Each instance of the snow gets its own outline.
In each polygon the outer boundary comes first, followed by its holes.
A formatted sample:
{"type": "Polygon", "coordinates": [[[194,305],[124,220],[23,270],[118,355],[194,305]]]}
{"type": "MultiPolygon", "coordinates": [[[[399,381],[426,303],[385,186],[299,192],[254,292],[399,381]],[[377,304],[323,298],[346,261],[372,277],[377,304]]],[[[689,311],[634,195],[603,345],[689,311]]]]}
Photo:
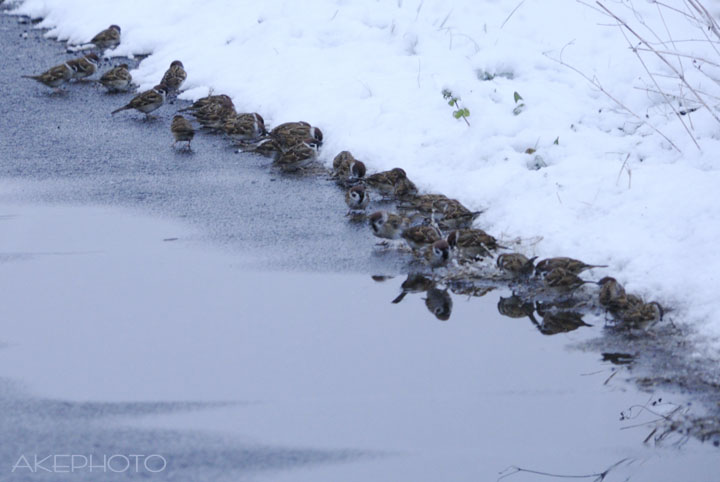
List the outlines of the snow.
{"type": "MultiPolygon", "coordinates": [[[[199,0],[112,2],[108,0],[24,0],[16,12],[45,19],[37,26],[63,42],[82,43],[113,22],[123,28],[122,44],[110,56],[151,53],[132,74],[142,90],[156,84],[171,61],[180,58],[188,71],[183,98],[194,99],[213,91],[230,94],[239,110],[260,112],[270,125],[304,119],[322,128],[326,141],[320,156],[328,164],[339,150],[349,150],[375,170],[402,166],[423,189],[456,197],[473,209],[489,208],[477,225],[504,238],[543,239],[525,246],[539,256],[567,255],[610,266],[592,275],[613,274],[631,290],[675,308],[671,318],[696,325],[702,334],[720,341],[720,326],[717,272],[720,255],[714,244],[720,226],[716,191],[720,181],[717,163],[719,123],[704,109],[684,117],[701,149],[696,146],[663,98],[644,89],[657,89],[614,22],[590,6],[562,0],[400,0],[394,1],[316,0],[312,2],[199,0]],[[661,131],[676,146],[626,112],[576,72],[557,62],[558,58],[602,84],[609,94],[661,131]],[[441,92],[449,88],[470,111],[469,126],[454,117],[441,92]],[[526,108],[518,115],[513,115],[515,91],[521,95],[526,108]],[[538,154],[548,166],[537,170],[527,168],[538,154]],[[496,75],[492,80],[481,80],[485,73],[496,75]]],[[[650,2],[607,2],[610,8],[651,41],[671,38],[678,43],[654,44],[666,50],[679,49],[691,56],[718,59],[718,54],[685,16],[650,2]]],[[[689,57],[671,57],[674,66],[680,62],[689,84],[702,92],[720,97],[720,87],[694,67],[689,57]]],[[[693,97],[655,56],[642,55],[664,91],[693,97]]],[[[701,63],[705,71],[716,75],[711,64],[701,63]]],[[[720,8],[707,2],[716,17],[720,8]]]]}

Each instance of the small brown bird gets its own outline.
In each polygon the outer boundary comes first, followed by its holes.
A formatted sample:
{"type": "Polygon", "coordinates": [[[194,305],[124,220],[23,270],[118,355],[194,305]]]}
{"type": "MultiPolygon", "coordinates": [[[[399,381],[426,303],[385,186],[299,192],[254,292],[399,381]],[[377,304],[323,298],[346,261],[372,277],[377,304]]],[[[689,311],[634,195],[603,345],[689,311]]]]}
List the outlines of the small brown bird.
{"type": "Polygon", "coordinates": [[[212,105],[221,105],[230,106],[234,109],[235,107],[230,97],[221,93],[220,95],[209,95],[201,98],[197,100],[191,105],[185,108],[179,110],[178,112],[195,112],[200,111],[212,105]]]}
{"type": "Polygon", "coordinates": [[[453,200],[442,194],[421,194],[409,200],[404,200],[398,204],[399,208],[406,210],[412,210],[426,214],[430,214],[436,212],[442,212],[446,203],[447,203],[453,200]]]}
{"type": "Polygon", "coordinates": [[[73,70],[72,78],[78,80],[91,76],[96,72],[100,61],[99,57],[93,53],[89,54],[79,58],[69,60],[65,63],[73,70]]]}
{"type": "MultiPolygon", "coordinates": [[[[483,211],[471,211],[456,200],[452,200],[438,218],[439,223],[442,228],[447,230],[452,229],[466,229],[471,227],[474,221],[483,211]]],[[[506,247],[498,245],[498,248],[503,248],[507,249],[506,247]]]]}
{"type": "Polygon", "coordinates": [[[495,250],[499,248],[496,238],[488,234],[484,231],[480,229],[461,229],[450,232],[447,237],[447,241],[451,247],[455,248],[462,257],[472,259],[479,257],[489,256],[492,257],[491,250],[495,250]]]}
{"type": "Polygon", "coordinates": [[[53,67],[42,73],[35,76],[24,75],[21,77],[35,80],[51,88],[53,88],[59,91],[62,84],[68,81],[72,78],[74,72],[70,66],[65,63],[53,67]]]}
{"type": "Polygon", "coordinates": [[[408,220],[396,214],[385,211],[379,211],[371,214],[368,219],[373,234],[377,237],[394,240],[400,238],[403,229],[407,226],[408,220]]]}
{"type": "Polygon", "coordinates": [[[537,257],[528,258],[524,255],[519,253],[505,253],[498,256],[496,263],[497,267],[501,270],[509,273],[516,277],[529,277],[532,273],[534,269],[534,261],[537,257]]]}
{"type": "Polygon", "coordinates": [[[361,211],[365,210],[369,203],[370,199],[369,193],[366,190],[364,185],[359,184],[352,187],[346,191],[345,201],[349,209],[348,215],[355,211],[361,211]]]}
{"type": "Polygon", "coordinates": [[[349,166],[352,162],[356,161],[355,157],[348,151],[342,151],[336,155],[333,160],[333,172],[338,173],[343,170],[347,170],[349,166]]]}
{"type": "Polygon", "coordinates": [[[408,293],[416,293],[425,292],[434,287],[435,283],[431,278],[419,273],[410,273],[401,285],[402,293],[391,301],[394,304],[400,303],[408,293]]]}
{"type": "Polygon", "coordinates": [[[627,310],[623,311],[620,316],[623,322],[634,328],[647,329],[663,319],[664,311],[661,305],[656,302],[642,303],[642,302],[627,310]]]}
{"type": "Polygon", "coordinates": [[[425,254],[425,258],[427,262],[433,269],[445,266],[447,265],[450,259],[450,248],[446,240],[440,239],[427,248],[425,254]]]}
{"type": "Polygon", "coordinates": [[[415,226],[412,226],[402,231],[401,236],[413,250],[419,250],[441,239],[441,234],[436,227],[429,225],[419,225],[415,226]]]}
{"type": "Polygon", "coordinates": [[[447,290],[441,290],[437,288],[430,288],[427,292],[425,300],[426,307],[439,321],[446,321],[450,318],[453,306],[452,299],[447,290]]]}
{"type": "Polygon", "coordinates": [[[295,145],[283,152],[279,152],[274,160],[273,165],[277,167],[284,172],[295,172],[309,165],[317,158],[318,148],[317,142],[313,138],[308,138],[303,142],[295,145]]]}
{"type": "Polygon", "coordinates": [[[119,91],[125,91],[129,89],[132,81],[132,77],[129,71],[129,68],[127,64],[122,64],[115,67],[104,73],[100,78],[98,82],[112,92],[119,91]]]}
{"type": "Polygon", "coordinates": [[[398,179],[395,185],[393,193],[396,199],[404,199],[411,198],[418,194],[418,189],[414,183],[406,177],[398,179]]]}
{"type": "Polygon", "coordinates": [[[241,141],[252,140],[257,139],[262,136],[266,135],[266,132],[264,120],[260,114],[254,113],[246,113],[244,114],[238,114],[227,118],[223,128],[226,134],[234,140],[241,141]]]}
{"type": "Polygon", "coordinates": [[[544,275],[544,283],[546,287],[569,292],[575,290],[584,284],[589,283],[594,283],[596,282],[583,280],[576,275],[562,268],[556,268],[544,275]]]}
{"type": "Polygon", "coordinates": [[[190,112],[201,125],[206,128],[215,131],[224,130],[228,121],[237,117],[237,112],[232,104],[228,104],[223,102],[224,103],[212,103],[200,109],[190,112]]]}
{"type": "Polygon", "coordinates": [[[298,122],[290,122],[279,125],[270,131],[269,136],[273,141],[275,145],[281,150],[287,150],[299,143],[303,142],[307,139],[312,139],[318,147],[323,143],[323,134],[320,129],[312,126],[308,123],[303,121],[298,122]]]}
{"type": "Polygon", "coordinates": [[[342,151],[333,159],[333,176],[340,179],[347,180],[354,180],[363,178],[366,173],[366,168],[363,162],[356,159],[354,157],[349,151],[342,151]]]}
{"type": "Polygon", "coordinates": [[[191,148],[190,144],[195,135],[195,131],[190,121],[181,115],[174,115],[171,125],[171,131],[175,140],[173,144],[173,148],[179,142],[187,142],[185,149],[190,150],[191,148]]]}
{"type": "Polygon", "coordinates": [[[90,43],[94,44],[98,49],[114,49],[120,44],[121,28],[116,25],[111,25],[111,26],[95,35],[91,40],[90,43]]]}
{"type": "Polygon", "coordinates": [[[551,271],[556,268],[561,268],[571,273],[576,275],[588,269],[595,268],[607,267],[607,265],[590,265],[576,259],[565,257],[556,257],[542,260],[537,263],[535,270],[536,275],[540,275],[541,276],[551,271]]]}
{"type": "Polygon", "coordinates": [[[276,157],[283,152],[278,145],[269,137],[266,137],[252,143],[239,143],[240,150],[257,154],[267,157],[276,157]]]}
{"type": "Polygon", "coordinates": [[[401,183],[403,179],[407,179],[406,172],[401,168],[394,168],[394,169],[377,173],[366,177],[366,184],[377,191],[384,196],[390,196],[395,194],[396,187],[401,183]]]}
{"type": "Polygon", "coordinates": [[[168,69],[163,76],[160,83],[168,87],[168,93],[176,94],[187,77],[187,74],[181,61],[176,60],[173,61],[168,69]]]}
{"type": "Polygon", "coordinates": [[[610,277],[604,277],[596,283],[600,286],[599,299],[599,304],[611,312],[615,312],[627,308],[628,301],[624,287],[614,278],[610,277]]]}
{"type": "Polygon", "coordinates": [[[449,230],[469,228],[482,211],[471,211],[455,199],[451,199],[441,194],[422,194],[403,201],[399,205],[399,209],[404,210],[413,210],[421,213],[430,215],[439,223],[441,228],[449,230]]]}
{"type": "Polygon", "coordinates": [[[136,95],[128,104],[112,112],[111,115],[121,111],[134,109],[146,114],[146,119],[150,112],[152,112],[162,106],[165,101],[167,89],[164,85],[160,84],[155,86],[154,88],[136,95]]]}

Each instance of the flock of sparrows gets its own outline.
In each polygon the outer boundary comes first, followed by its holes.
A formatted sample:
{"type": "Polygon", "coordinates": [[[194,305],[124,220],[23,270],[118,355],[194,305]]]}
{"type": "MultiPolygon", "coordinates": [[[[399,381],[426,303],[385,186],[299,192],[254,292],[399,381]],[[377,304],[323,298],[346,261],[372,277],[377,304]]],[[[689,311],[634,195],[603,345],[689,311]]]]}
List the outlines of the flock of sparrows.
{"type": "MultiPolygon", "coordinates": [[[[373,234],[387,246],[391,243],[403,243],[433,270],[478,263],[488,258],[495,258],[496,251],[509,249],[488,233],[472,226],[481,211],[472,211],[458,201],[441,194],[422,194],[401,167],[368,175],[365,164],[347,151],[341,151],[333,160],[332,177],[345,188],[345,201],[349,209],[348,215],[367,221],[373,234]],[[365,216],[365,212],[376,195],[381,203],[394,202],[396,210],[379,210],[365,216]]],[[[257,113],[237,113],[230,96],[211,94],[178,111],[170,126],[175,143],[185,142],[188,150],[195,134],[193,124],[180,113],[191,115],[203,128],[224,133],[238,144],[241,150],[274,157],[273,165],[284,172],[293,172],[305,169],[317,159],[318,151],[323,142],[323,132],[318,128],[304,121],[283,123],[268,131],[262,116],[257,113]]],[[[496,256],[495,267],[509,276],[514,282],[540,286],[545,292],[565,296],[570,295],[586,284],[598,284],[598,303],[618,321],[631,326],[645,327],[662,319],[663,309],[658,302],[646,302],[636,295],[628,294],[615,278],[606,277],[597,282],[583,280],[578,275],[585,270],[607,266],[591,265],[566,257],[550,258],[538,262],[519,253],[505,252],[496,256]]],[[[158,85],[133,97],[127,104],[113,111],[136,110],[147,115],[161,107],[169,97],[176,96],[188,75],[181,61],[172,62],[158,85]]],[[[36,76],[26,76],[57,90],[66,82],[88,78],[97,71],[101,60],[95,52],[55,66],[36,76]]],[[[126,64],[121,64],[104,73],[97,81],[110,91],[128,91],[133,80],[126,64]]],[[[121,27],[112,25],[92,38],[91,43],[98,49],[116,48],[120,43],[121,27]]],[[[521,312],[527,313],[527,300],[520,299],[521,312]]],[[[544,310],[557,318],[558,310],[544,310]]],[[[512,304],[508,302],[503,310],[510,313],[512,304]]],[[[436,292],[434,299],[445,299],[436,292]]]]}
{"type": "MultiPolygon", "coordinates": [[[[582,326],[581,314],[558,307],[560,301],[570,298],[581,287],[588,284],[596,284],[598,304],[618,322],[625,326],[645,328],[662,319],[664,311],[658,302],[645,302],[638,296],[626,293],[621,284],[614,278],[606,277],[597,282],[584,280],[579,275],[588,269],[608,267],[601,265],[593,265],[568,257],[548,258],[535,263],[536,257],[529,258],[520,253],[506,252],[495,255],[500,250],[510,250],[489,233],[472,226],[482,211],[472,211],[458,201],[441,194],[422,194],[401,167],[367,176],[365,164],[345,150],[336,156],[333,162],[333,176],[348,188],[344,197],[350,214],[363,213],[368,207],[374,194],[383,202],[395,202],[395,212],[380,209],[368,215],[367,220],[373,234],[387,245],[388,241],[405,245],[432,269],[455,266],[467,274],[466,266],[475,266],[487,259],[495,259],[494,267],[510,279],[512,286],[524,285],[525,296],[544,299],[542,313],[544,322],[537,325],[546,333],[558,332],[557,326],[582,326]],[[557,328],[546,328],[553,325],[557,328]]],[[[407,292],[436,290],[435,284],[428,288],[423,278],[411,274],[406,282],[411,284],[411,288],[403,287],[403,294],[395,300],[400,301],[407,292]]],[[[443,308],[439,312],[449,314],[450,302],[433,291],[438,306],[443,308]]]]}

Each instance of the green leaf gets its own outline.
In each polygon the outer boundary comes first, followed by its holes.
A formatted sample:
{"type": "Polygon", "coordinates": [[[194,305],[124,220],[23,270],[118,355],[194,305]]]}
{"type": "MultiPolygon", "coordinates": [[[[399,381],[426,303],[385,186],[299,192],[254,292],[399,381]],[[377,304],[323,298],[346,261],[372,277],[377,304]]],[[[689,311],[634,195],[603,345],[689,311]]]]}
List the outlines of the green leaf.
{"type": "Polygon", "coordinates": [[[455,102],[455,100],[453,99],[449,101],[448,104],[450,106],[454,106],[455,102]]]}
{"type": "Polygon", "coordinates": [[[558,136],[553,143],[555,145],[559,145],[559,136],[558,136]]]}
{"type": "Polygon", "coordinates": [[[513,114],[517,116],[525,110],[525,105],[526,104],[522,103],[518,105],[513,109],[513,114]]]}
{"type": "Polygon", "coordinates": [[[514,93],[514,99],[515,103],[517,103],[521,100],[523,100],[523,98],[516,90],[514,93]]]}
{"type": "Polygon", "coordinates": [[[467,108],[463,108],[461,111],[463,116],[466,117],[470,116],[470,112],[467,108]]]}
{"type": "Polygon", "coordinates": [[[460,119],[462,116],[462,112],[459,110],[457,110],[453,112],[453,116],[457,119],[460,119]]]}

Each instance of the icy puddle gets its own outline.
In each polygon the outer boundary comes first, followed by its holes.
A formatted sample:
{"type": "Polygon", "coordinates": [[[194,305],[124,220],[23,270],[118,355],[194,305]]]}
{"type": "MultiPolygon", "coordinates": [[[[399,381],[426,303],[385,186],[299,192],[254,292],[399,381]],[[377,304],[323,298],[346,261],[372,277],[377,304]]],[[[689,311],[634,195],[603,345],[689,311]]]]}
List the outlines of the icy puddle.
{"type": "MultiPolygon", "coordinates": [[[[680,448],[643,445],[652,426],[630,427],[655,419],[647,413],[623,422],[620,413],[661,398],[680,403],[676,396],[641,393],[623,382],[623,372],[607,381],[614,366],[598,354],[570,350],[567,346],[600,334],[597,326],[551,336],[542,336],[530,320],[500,316],[497,296],[509,294],[493,291],[480,298],[434,291],[428,311],[427,293],[410,293],[398,304],[391,303],[401,292],[402,276],[378,282],[369,275],[247,271],[253,253],[230,253],[187,240],[186,226],[108,208],[5,206],[0,221],[0,320],[0,428],[0,480],[143,480],[494,481],[510,466],[563,475],[587,475],[601,472],[624,459],[604,480],[660,481],[665,480],[717,481],[717,449],[691,441],[680,448]],[[103,470],[79,468],[71,475],[34,472],[18,461],[59,454],[94,455],[96,466],[104,455],[159,454],[167,464],[160,472],[124,470],[122,457],[103,470]]],[[[547,480],[538,475],[522,471],[503,480],[547,480]]]]}

